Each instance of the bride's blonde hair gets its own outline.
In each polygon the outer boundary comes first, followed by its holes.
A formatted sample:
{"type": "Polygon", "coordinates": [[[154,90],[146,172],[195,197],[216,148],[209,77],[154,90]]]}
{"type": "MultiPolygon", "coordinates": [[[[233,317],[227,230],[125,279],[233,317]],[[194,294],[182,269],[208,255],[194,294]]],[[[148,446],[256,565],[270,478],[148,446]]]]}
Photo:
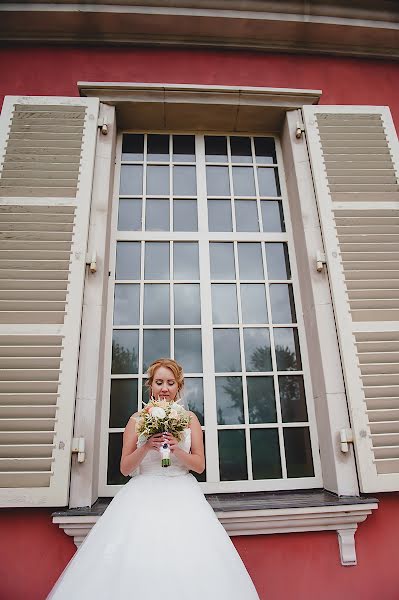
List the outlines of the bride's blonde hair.
{"type": "Polygon", "coordinates": [[[145,385],[148,389],[150,395],[151,397],[151,389],[155,374],[156,370],[160,367],[165,367],[170,369],[173,373],[176,381],[178,385],[178,396],[180,396],[180,393],[184,385],[184,374],[182,366],[178,362],[173,359],[169,358],[160,358],[151,363],[147,370],[148,378],[145,383],[145,385]]]}

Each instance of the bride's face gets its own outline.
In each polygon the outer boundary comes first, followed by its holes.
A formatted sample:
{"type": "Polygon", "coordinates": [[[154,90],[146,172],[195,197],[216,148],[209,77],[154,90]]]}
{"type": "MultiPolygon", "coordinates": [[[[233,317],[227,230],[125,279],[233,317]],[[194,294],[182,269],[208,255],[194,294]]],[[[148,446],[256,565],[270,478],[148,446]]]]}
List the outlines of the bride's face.
{"type": "Polygon", "coordinates": [[[152,393],[155,399],[165,399],[170,402],[174,400],[177,394],[178,389],[178,385],[172,370],[166,367],[161,366],[156,369],[153,380],[152,387],[152,393]]]}

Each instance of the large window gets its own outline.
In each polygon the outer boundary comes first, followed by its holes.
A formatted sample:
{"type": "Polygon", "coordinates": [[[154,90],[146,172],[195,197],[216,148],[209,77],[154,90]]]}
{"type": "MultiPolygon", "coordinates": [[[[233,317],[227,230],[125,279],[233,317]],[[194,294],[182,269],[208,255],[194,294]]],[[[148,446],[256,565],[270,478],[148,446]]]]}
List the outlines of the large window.
{"type": "Polygon", "coordinates": [[[104,406],[104,420],[107,464],[102,465],[100,493],[106,495],[128,480],[119,470],[123,428],[145,398],[145,370],[156,357],[170,356],[182,363],[186,376],[184,395],[187,406],[197,414],[205,433],[207,469],[199,478],[207,492],[319,487],[317,439],[308,404],[312,401],[294,254],[290,234],[290,224],[278,140],[267,136],[134,133],[120,134],[118,158],[118,186],[115,199],[111,251],[113,257],[110,275],[104,406]]]}

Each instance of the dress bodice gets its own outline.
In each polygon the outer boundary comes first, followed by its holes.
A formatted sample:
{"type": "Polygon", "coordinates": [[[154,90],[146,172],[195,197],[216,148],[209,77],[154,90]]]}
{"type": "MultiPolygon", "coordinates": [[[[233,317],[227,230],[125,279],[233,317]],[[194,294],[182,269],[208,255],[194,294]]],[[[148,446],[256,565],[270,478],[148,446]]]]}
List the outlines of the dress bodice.
{"type": "MultiPolygon", "coordinates": [[[[170,455],[171,465],[168,467],[162,467],[161,462],[161,456],[160,452],[154,449],[150,449],[136,470],[129,474],[132,478],[137,475],[148,474],[164,476],[175,476],[185,474],[189,472],[188,468],[171,452],[170,455]]],[[[189,453],[191,446],[191,429],[187,428],[183,432],[182,440],[178,444],[185,452],[189,453]]],[[[141,447],[146,442],[147,438],[144,436],[140,436],[137,443],[137,448],[141,447]]]]}

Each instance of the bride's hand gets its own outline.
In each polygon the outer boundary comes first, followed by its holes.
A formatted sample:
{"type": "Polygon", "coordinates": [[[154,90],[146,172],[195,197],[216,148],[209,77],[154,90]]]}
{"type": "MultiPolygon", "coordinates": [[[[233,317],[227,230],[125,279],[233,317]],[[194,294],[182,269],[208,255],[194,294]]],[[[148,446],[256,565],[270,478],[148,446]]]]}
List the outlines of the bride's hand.
{"type": "Polygon", "coordinates": [[[160,433],[149,437],[146,443],[146,445],[149,449],[153,448],[159,451],[161,444],[162,446],[163,440],[163,435],[164,434],[160,433]]]}
{"type": "Polygon", "coordinates": [[[172,434],[168,433],[164,433],[163,435],[164,437],[164,441],[168,442],[171,451],[173,454],[174,450],[178,447],[179,442],[172,434]]]}

